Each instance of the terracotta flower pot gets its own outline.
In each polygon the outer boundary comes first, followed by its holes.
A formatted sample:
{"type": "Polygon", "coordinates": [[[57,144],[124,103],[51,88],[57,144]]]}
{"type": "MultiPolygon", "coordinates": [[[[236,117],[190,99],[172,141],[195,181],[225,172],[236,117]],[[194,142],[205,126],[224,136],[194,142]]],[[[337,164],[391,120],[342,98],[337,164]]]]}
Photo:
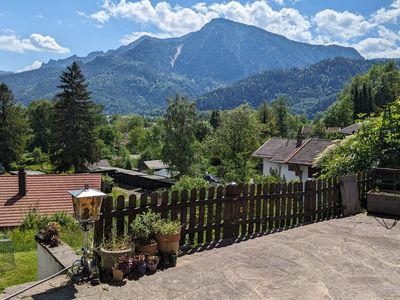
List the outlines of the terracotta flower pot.
{"type": "Polygon", "coordinates": [[[162,253],[172,253],[170,252],[178,253],[179,251],[180,232],[177,232],[179,233],[165,235],[160,233],[156,234],[155,238],[158,243],[159,247],[159,251],[162,253]]]}
{"type": "Polygon", "coordinates": [[[137,245],[136,249],[136,253],[143,254],[141,253],[145,253],[151,255],[151,256],[156,255],[157,249],[158,247],[157,242],[155,242],[150,244],[144,245],[137,245]]]}
{"type": "Polygon", "coordinates": [[[102,260],[102,268],[106,270],[111,272],[112,269],[114,265],[114,261],[116,260],[124,254],[131,254],[133,250],[129,249],[128,249],[116,251],[107,250],[103,248],[100,248],[100,252],[99,250],[102,260]]]}
{"type": "Polygon", "coordinates": [[[123,275],[124,275],[122,270],[120,269],[115,269],[113,266],[112,270],[113,278],[115,281],[122,281],[123,279],[123,275]]]}

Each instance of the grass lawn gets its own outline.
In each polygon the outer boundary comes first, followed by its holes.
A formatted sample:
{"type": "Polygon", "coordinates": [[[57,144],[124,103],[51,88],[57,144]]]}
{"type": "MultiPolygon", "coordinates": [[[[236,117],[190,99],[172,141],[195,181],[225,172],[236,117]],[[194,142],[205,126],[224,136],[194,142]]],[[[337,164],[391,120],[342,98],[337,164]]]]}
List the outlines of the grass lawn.
{"type": "Polygon", "coordinates": [[[28,282],[35,281],[37,278],[37,257],[36,250],[30,250],[32,251],[16,252],[15,255],[15,267],[13,270],[7,271],[0,273],[0,292],[2,292],[5,288],[9,286],[16,285],[28,282]]]}
{"type": "MultiPolygon", "coordinates": [[[[37,231],[32,229],[24,230],[17,229],[7,232],[7,234],[13,241],[13,245],[15,253],[15,268],[12,270],[0,272],[0,293],[7,287],[37,280],[37,264],[36,241],[33,239],[37,231]]],[[[78,228],[61,228],[60,237],[61,239],[78,253],[81,253],[82,241],[82,231],[78,228]]],[[[92,238],[92,233],[89,237],[92,238]]]]}

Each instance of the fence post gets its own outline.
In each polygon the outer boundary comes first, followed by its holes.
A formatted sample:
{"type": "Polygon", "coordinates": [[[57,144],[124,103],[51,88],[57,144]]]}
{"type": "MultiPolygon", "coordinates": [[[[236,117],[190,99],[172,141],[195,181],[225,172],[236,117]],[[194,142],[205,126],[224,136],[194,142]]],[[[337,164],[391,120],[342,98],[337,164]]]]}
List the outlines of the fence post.
{"type": "Polygon", "coordinates": [[[234,230],[235,226],[234,222],[236,218],[236,206],[238,201],[238,197],[240,193],[238,187],[238,185],[234,182],[227,184],[225,191],[224,215],[223,230],[223,239],[229,239],[234,237],[234,230]]]}

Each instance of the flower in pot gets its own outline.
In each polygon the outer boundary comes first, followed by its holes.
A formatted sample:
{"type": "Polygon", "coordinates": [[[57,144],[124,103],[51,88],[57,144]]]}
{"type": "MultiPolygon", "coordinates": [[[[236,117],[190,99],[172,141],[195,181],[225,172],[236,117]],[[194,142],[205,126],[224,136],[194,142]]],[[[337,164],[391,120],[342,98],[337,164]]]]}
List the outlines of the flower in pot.
{"type": "Polygon", "coordinates": [[[118,237],[113,234],[112,238],[103,242],[99,250],[101,256],[102,262],[102,268],[107,271],[111,272],[116,260],[117,260],[123,255],[130,255],[133,251],[133,245],[131,241],[128,237],[118,237]]]}
{"type": "Polygon", "coordinates": [[[133,259],[130,253],[126,254],[122,254],[119,258],[119,267],[122,271],[124,275],[130,273],[133,263],[133,259]]]}
{"type": "Polygon", "coordinates": [[[133,268],[136,273],[141,276],[143,276],[146,272],[146,268],[147,268],[145,260],[145,255],[141,254],[139,255],[135,255],[133,258],[133,268]]]}
{"type": "Polygon", "coordinates": [[[123,275],[124,275],[123,271],[120,267],[119,262],[119,258],[117,257],[113,257],[113,261],[114,263],[112,269],[112,273],[114,281],[122,281],[123,279],[123,275]]]}
{"type": "Polygon", "coordinates": [[[155,228],[156,224],[160,219],[160,215],[155,213],[149,210],[136,217],[131,226],[132,234],[136,242],[137,246],[137,253],[147,253],[150,255],[155,255],[157,251],[157,243],[155,240],[155,228]]]}
{"type": "Polygon", "coordinates": [[[148,256],[146,259],[146,264],[149,271],[154,272],[156,271],[159,261],[159,257],[157,256],[148,256]]]}
{"type": "Polygon", "coordinates": [[[159,247],[159,251],[162,253],[168,253],[168,254],[172,252],[177,253],[179,252],[179,245],[181,229],[181,225],[179,221],[173,221],[164,219],[160,219],[156,224],[155,229],[156,233],[155,238],[158,243],[159,247]]]}

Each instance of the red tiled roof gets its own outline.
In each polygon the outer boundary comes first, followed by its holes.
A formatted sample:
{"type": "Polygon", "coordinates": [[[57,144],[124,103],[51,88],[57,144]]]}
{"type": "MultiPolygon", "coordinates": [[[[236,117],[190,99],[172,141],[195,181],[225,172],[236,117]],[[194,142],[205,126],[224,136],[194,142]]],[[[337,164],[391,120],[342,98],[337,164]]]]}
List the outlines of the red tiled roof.
{"type": "Polygon", "coordinates": [[[101,189],[101,174],[75,174],[71,175],[31,175],[26,177],[27,193],[22,197],[18,196],[18,176],[0,176],[0,227],[8,227],[21,225],[25,214],[35,207],[39,214],[51,214],[58,211],[65,211],[69,213],[73,212],[72,201],[68,191],[82,188],[87,184],[92,188],[101,189]]]}

